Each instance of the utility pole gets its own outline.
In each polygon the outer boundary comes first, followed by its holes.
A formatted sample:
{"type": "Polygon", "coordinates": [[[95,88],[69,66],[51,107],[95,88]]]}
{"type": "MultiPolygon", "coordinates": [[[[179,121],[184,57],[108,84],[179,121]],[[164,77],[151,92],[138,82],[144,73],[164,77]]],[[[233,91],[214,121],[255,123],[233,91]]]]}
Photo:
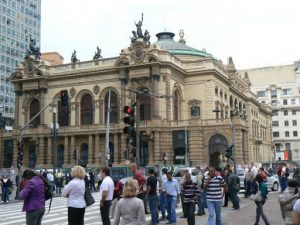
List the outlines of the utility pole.
{"type": "Polygon", "coordinates": [[[110,115],[111,107],[110,109],[111,94],[111,90],[109,90],[108,104],[107,109],[108,109],[107,112],[106,129],[106,135],[105,152],[105,165],[108,166],[109,166],[110,158],[112,157],[110,157],[109,140],[110,123],[110,115]]]}
{"type": "Polygon", "coordinates": [[[136,139],[136,163],[139,167],[140,165],[141,158],[140,140],[140,136],[139,127],[140,123],[139,110],[140,105],[138,100],[137,93],[135,96],[135,105],[134,109],[135,117],[135,123],[136,139]]]}
{"type": "Polygon", "coordinates": [[[232,144],[233,148],[232,146],[233,157],[234,161],[233,159],[234,165],[234,171],[235,175],[237,173],[236,168],[236,157],[235,142],[235,131],[236,133],[234,122],[234,115],[231,119],[232,131],[232,144]]]}
{"type": "Polygon", "coordinates": [[[55,106],[53,105],[52,111],[53,115],[52,121],[53,125],[52,130],[52,144],[53,160],[53,176],[55,176],[56,170],[56,162],[57,158],[56,153],[57,153],[56,148],[57,132],[56,119],[56,115],[57,111],[55,106]]]}

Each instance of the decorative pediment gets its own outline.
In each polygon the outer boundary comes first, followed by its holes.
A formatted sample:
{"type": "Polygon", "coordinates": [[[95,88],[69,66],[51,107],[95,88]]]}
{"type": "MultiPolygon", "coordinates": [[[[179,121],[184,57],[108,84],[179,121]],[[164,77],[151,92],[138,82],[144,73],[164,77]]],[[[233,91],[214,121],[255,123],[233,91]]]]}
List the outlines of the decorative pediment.
{"type": "Polygon", "coordinates": [[[188,103],[190,105],[201,105],[201,101],[197,99],[191,99],[193,100],[189,100],[188,103]]]}
{"type": "Polygon", "coordinates": [[[34,56],[28,56],[28,58],[27,56],[22,64],[21,64],[16,68],[14,73],[12,73],[11,78],[11,80],[17,79],[21,79],[34,77],[45,76],[49,74],[43,69],[44,65],[44,62],[41,60],[37,59],[36,60],[34,56]]]}

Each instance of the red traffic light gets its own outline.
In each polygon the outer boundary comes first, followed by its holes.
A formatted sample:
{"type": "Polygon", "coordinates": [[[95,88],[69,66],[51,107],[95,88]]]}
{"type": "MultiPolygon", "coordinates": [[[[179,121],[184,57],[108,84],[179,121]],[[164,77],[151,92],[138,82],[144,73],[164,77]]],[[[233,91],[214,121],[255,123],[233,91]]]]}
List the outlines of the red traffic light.
{"type": "Polygon", "coordinates": [[[125,113],[129,115],[134,115],[134,109],[129,106],[124,106],[123,111],[125,113]]]}

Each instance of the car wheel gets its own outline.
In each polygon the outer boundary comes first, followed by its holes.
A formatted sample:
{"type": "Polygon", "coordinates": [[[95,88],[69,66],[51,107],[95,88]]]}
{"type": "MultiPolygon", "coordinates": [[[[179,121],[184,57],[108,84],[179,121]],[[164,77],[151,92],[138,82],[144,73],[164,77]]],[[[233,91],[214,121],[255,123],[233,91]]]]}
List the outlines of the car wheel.
{"type": "Polygon", "coordinates": [[[278,191],[279,188],[279,184],[276,182],[274,182],[272,187],[271,190],[274,191],[278,191]]]}

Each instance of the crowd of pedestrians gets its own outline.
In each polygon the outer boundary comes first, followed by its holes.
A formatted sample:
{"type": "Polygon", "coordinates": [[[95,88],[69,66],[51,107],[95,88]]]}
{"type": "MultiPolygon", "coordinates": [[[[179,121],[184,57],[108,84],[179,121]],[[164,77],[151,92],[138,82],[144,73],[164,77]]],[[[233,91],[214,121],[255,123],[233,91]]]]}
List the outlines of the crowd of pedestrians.
{"type": "MultiPolygon", "coordinates": [[[[100,173],[101,181],[98,187],[100,199],[99,209],[103,225],[110,225],[113,218],[113,225],[146,225],[146,215],[148,206],[151,214],[151,225],[156,225],[163,221],[167,224],[177,224],[176,209],[180,203],[183,211],[182,217],[186,219],[186,225],[196,225],[195,215],[202,216],[208,213],[207,225],[222,225],[221,211],[222,207],[228,207],[228,202],[232,201],[232,210],[240,210],[238,194],[239,190],[240,180],[229,165],[222,169],[212,167],[202,170],[198,166],[191,175],[186,169],[181,171],[182,179],[180,183],[173,176],[174,171],[172,166],[163,167],[160,174],[152,168],[148,168],[149,177],[145,177],[134,162],[130,167],[133,176],[124,183],[114,181],[110,175],[110,169],[106,167],[101,168],[100,173]],[[110,218],[110,209],[114,201],[113,214],[110,218]]],[[[87,189],[95,192],[96,175],[92,172],[87,173],[82,166],[74,166],[69,174],[57,170],[54,174],[50,171],[45,171],[41,174],[29,169],[24,171],[19,199],[24,200],[23,209],[26,214],[26,224],[40,225],[45,211],[45,188],[49,186],[54,191],[67,199],[68,225],[84,225],[85,208],[89,206],[85,197],[87,189]]],[[[286,225],[300,224],[300,214],[299,185],[297,181],[289,178],[289,168],[283,163],[277,171],[280,182],[281,190],[278,197],[282,217],[286,225]]],[[[253,200],[256,207],[254,225],[258,225],[261,217],[265,225],[270,225],[268,218],[263,209],[267,200],[268,192],[266,184],[267,178],[264,168],[257,168],[253,162],[245,170],[245,197],[253,200]]],[[[10,186],[8,177],[4,176],[0,180],[2,191],[2,201],[9,201],[6,188],[10,186]]]]}

